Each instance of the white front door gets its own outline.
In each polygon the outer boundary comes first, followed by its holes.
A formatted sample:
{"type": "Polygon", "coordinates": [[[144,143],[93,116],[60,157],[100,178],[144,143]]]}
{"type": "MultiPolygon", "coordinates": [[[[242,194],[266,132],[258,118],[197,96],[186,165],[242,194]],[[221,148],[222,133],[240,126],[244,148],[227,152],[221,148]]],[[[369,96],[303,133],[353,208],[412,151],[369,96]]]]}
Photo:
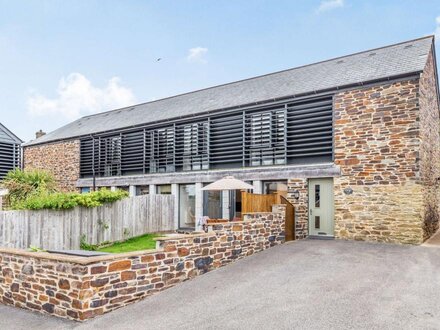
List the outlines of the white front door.
{"type": "Polygon", "coordinates": [[[309,179],[309,235],[324,236],[334,236],[334,205],[333,182],[333,178],[327,178],[321,179],[309,179]]]}

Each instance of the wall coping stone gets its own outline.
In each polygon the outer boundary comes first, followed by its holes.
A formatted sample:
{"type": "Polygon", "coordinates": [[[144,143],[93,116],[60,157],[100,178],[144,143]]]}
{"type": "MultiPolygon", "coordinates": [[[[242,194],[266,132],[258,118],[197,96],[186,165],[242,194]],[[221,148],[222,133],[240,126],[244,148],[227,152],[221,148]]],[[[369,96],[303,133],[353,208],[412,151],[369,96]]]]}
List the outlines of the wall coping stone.
{"type": "Polygon", "coordinates": [[[153,240],[158,241],[169,241],[182,239],[187,238],[202,237],[213,236],[213,234],[211,233],[199,232],[195,232],[192,234],[180,234],[169,236],[164,236],[153,238],[153,240]]]}
{"type": "Polygon", "coordinates": [[[35,252],[29,251],[22,249],[6,248],[0,247],[0,253],[10,254],[11,255],[28,257],[38,259],[42,259],[82,265],[87,265],[99,262],[105,261],[109,261],[137,256],[141,256],[161,252],[161,250],[153,249],[138,251],[116,254],[110,254],[101,256],[89,257],[83,257],[67,255],[53,253],[43,252],[35,252]]]}

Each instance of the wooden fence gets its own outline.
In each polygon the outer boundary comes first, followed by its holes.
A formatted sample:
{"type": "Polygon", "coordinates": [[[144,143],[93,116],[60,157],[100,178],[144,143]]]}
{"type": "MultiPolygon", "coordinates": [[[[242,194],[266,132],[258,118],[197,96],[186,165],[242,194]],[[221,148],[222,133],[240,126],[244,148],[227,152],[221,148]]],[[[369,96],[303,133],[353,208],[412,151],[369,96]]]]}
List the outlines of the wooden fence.
{"type": "Polygon", "coordinates": [[[276,193],[270,194],[257,194],[242,192],[242,213],[259,212],[272,212],[272,205],[281,203],[280,199],[280,195],[276,193]]]}
{"type": "Polygon", "coordinates": [[[81,237],[85,238],[86,242],[90,244],[97,244],[108,241],[116,241],[153,232],[169,231],[175,229],[174,218],[174,207],[175,199],[173,195],[144,195],[125,199],[98,207],[92,208],[77,207],[71,210],[46,210],[0,211],[0,247],[27,248],[31,246],[47,249],[79,249],[81,237]]]}

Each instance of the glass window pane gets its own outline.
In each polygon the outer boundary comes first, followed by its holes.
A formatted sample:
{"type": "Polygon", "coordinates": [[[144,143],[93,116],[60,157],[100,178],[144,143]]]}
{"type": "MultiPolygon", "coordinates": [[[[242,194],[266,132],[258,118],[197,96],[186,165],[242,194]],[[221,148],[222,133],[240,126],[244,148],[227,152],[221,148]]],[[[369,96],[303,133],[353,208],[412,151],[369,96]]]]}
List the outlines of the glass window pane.
{"type": "Polygon", "coordinates": [[[156,193],[159,194],[171,194],[171,185],[160,185],[156,186],[156,193]]]}
{"type": "Polygon", "coordinates": [[[139,195],[145,195],[149,194],[149,186],[147,185],[143,186],[136,186],[136,193],[137,197],[139,195]]]}
{"type": "Polygon", "coordinates": [[[265,194],[269,194],[278,192],[279,193],[283,196],[287,196],[287,192],[288,188],[287,185],[287,181],[283,180],[284,181],[268,181],[263,183],[263,193],[265,194]]]}
{"type": "Polygon", "coordinates": [[[319,229],[320,227],[320,216],[315,216],[315,229],[319,229]]]}
{"type": "Polygon", "coordinates": [[[320,207],[320,185],[316,184],[318,185],[315,185],[315,207],[318,208],[320,207]]]}
{"type": "Polygon", "coordinates": [[[204,191],[204,216],[207,216],[212,219],[221,219],[222,217],[222,192],[220,191],[204,191]]]}
{"type": "Polygon", "coordinates": [[[249,143],[246,151],[249,156],[249,164],[252,166],[264,166],[276,164],[285,164],[284,130],[285,126],[284,121],[284,109],[282,110],[275,110],[256,113],[251,113],[246,115],[249,138],[249,143]]]}
{"type": "Polygon", "coordinates": [[[195,184],[183,184],[179,186],[179,227],[184,228],[195,227],[195,184]]]}

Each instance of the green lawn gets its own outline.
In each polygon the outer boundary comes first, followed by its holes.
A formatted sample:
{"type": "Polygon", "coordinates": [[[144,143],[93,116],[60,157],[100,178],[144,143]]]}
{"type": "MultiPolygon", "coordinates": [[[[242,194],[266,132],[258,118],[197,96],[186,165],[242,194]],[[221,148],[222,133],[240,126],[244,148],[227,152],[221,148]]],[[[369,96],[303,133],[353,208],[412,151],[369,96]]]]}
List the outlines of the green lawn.
{"type": "Polygon", "coordinates": [[[122,253],[141,250],[154,249],[156,246],[156,242],[152,239],[161,235],[155,234],[146,234],[141,236],[131,238],[123,242],[118,242],[106,247],[100,248],[97,250],[101,252],[116,253],[122,253]]]}

